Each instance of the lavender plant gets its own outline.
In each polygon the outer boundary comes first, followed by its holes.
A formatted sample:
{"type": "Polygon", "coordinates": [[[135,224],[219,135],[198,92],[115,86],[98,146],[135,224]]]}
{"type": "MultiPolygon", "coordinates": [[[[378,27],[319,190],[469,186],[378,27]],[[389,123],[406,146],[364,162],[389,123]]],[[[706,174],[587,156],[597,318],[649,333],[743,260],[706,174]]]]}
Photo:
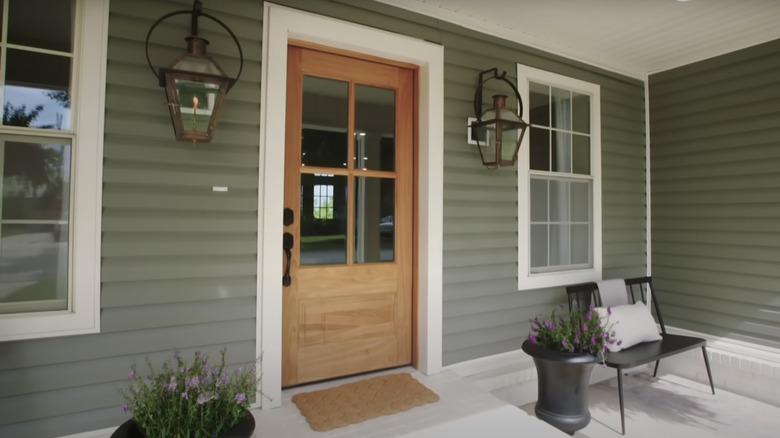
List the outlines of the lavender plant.
{"type": "Polygon", "coordinates": [[[257,373],[257,363],[228,370],[225,361],[226,349],[221,349],[221,363],[215,367],[209,362],[208,356],[198,351],[191,363],[187,363],[177,352],[157,371],[147,357],[148,374],[143,378],[138,372],[135,365],[130,369],[128,387],[120,391],[125,401],[123,408],[126,413],[130,413],[146,437],[205,438],[216,436],[237,424],[248,414],[249,400],[257,392],[260,378],[257,373]]]}
{"type": "Polygon", "coordinates": [[[605,361],[608,344],[620,344],[620,340],[615,339],[615,332],[611,330],[608,318],[611,313],[611,308],[607,308],[607,318],[600,318],[596,309],[591,305],[587,311],[580,310],[578,306],[574,301],[571,311],[566,315],[557,314],[554,309],[550,317],[541,319],[537,317],[531,320],[531,331],[528,337],[530,342],[542,348],[555,351],[574,353],[587,353],[598,357],[601,364],[605,361]]]}

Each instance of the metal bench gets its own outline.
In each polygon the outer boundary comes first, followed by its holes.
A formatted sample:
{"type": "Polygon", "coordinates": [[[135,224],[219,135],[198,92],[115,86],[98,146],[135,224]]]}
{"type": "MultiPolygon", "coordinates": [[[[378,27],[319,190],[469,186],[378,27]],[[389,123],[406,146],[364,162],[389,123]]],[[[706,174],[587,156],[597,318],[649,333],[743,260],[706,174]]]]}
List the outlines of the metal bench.
{"type": "Polygon", "coordinates": [[[666,332],[657,295],[653,289],[651,277],[639,277],[625,280],[626,287],[625,302],[619,297],[611,302],[603,302],[599,291],[598,284],[594,282],[572,285],[566,288],[570,309],[574,308],[576,304],[579,309],[587,309],[592,305],[598,307],[611,307],[627,304],[633,304],[641,300],[646,306],[649,299],[654,309],[661,332],[661,340],[640,343],[616,352],[609,352],[606,358],[605,365],[616,369],[618,384],[622,434],[625,435],[625,422],[623,384],[623,370],[646,364],[655,361],[653,377],[657,375],[660,359],[700,347],[702,351],[712,393],[714,396],[715,390],[706,349],[706,340],[702,338],[672,334],[666,332]]]}

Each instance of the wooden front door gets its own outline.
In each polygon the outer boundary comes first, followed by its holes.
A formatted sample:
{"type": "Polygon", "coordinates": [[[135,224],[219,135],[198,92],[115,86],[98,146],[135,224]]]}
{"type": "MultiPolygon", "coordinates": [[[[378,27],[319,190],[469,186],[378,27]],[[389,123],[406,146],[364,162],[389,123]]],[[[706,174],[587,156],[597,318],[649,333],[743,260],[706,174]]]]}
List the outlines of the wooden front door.
{"type": "Polygon", "coordinates": [[[283,317],[283,386],[287,386],[368,371],[410,364],[412,360],[413,219],[414,129],[414,71],[404,67],[290,45],[288,49],[287,109],[285,157],[285,243],[283,317]]]}

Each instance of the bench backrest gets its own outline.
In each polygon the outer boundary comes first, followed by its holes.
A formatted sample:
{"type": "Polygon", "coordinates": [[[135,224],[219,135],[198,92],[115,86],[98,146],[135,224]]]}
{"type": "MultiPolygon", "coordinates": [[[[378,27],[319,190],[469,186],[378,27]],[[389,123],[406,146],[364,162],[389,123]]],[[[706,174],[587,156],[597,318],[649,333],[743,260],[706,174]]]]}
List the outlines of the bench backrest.
{"type": "MultiPolygon", "coordinates": [[[[640,277],[625,279],[627,302],[631,304],[635,303],[640,300],[648,306],[648,302],[652,306],[663,334],[666,334],[665,326],[663,321],[657,296],[653,288],[651,277],[640,277]]],[[[599,307],[603,306],[599,292],[598,285],[596,281],[568,286],[566,289],[570,311],[577,303],[578,308],[585,310],[592,306],[599,307]]]]}

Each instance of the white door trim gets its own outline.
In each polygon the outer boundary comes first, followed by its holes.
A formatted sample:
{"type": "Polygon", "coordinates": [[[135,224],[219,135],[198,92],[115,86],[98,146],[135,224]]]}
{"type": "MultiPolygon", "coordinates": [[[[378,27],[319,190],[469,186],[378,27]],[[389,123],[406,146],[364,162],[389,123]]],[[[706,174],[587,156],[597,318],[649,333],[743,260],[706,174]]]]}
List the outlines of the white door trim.
{"type": "Polygon", "coordinates": [[[270,400],[258,398],[264,408],[281,406],[282,344],[282,230],[286,89],[287,45],[289,39],[303,40],[336,48],[366,53],[419,66],[419,177],[416,188],[419,200],[418,272],[418,367],[425,374],[438,373],[442,367],[442,259],[443,183],[443,46],[384,31],[276,5],[266,2],[264,8],[262,58],[259,185],[258,196],[258,254],[256,351],[263,356],[263,373],[262,390],[270,400]]]}

